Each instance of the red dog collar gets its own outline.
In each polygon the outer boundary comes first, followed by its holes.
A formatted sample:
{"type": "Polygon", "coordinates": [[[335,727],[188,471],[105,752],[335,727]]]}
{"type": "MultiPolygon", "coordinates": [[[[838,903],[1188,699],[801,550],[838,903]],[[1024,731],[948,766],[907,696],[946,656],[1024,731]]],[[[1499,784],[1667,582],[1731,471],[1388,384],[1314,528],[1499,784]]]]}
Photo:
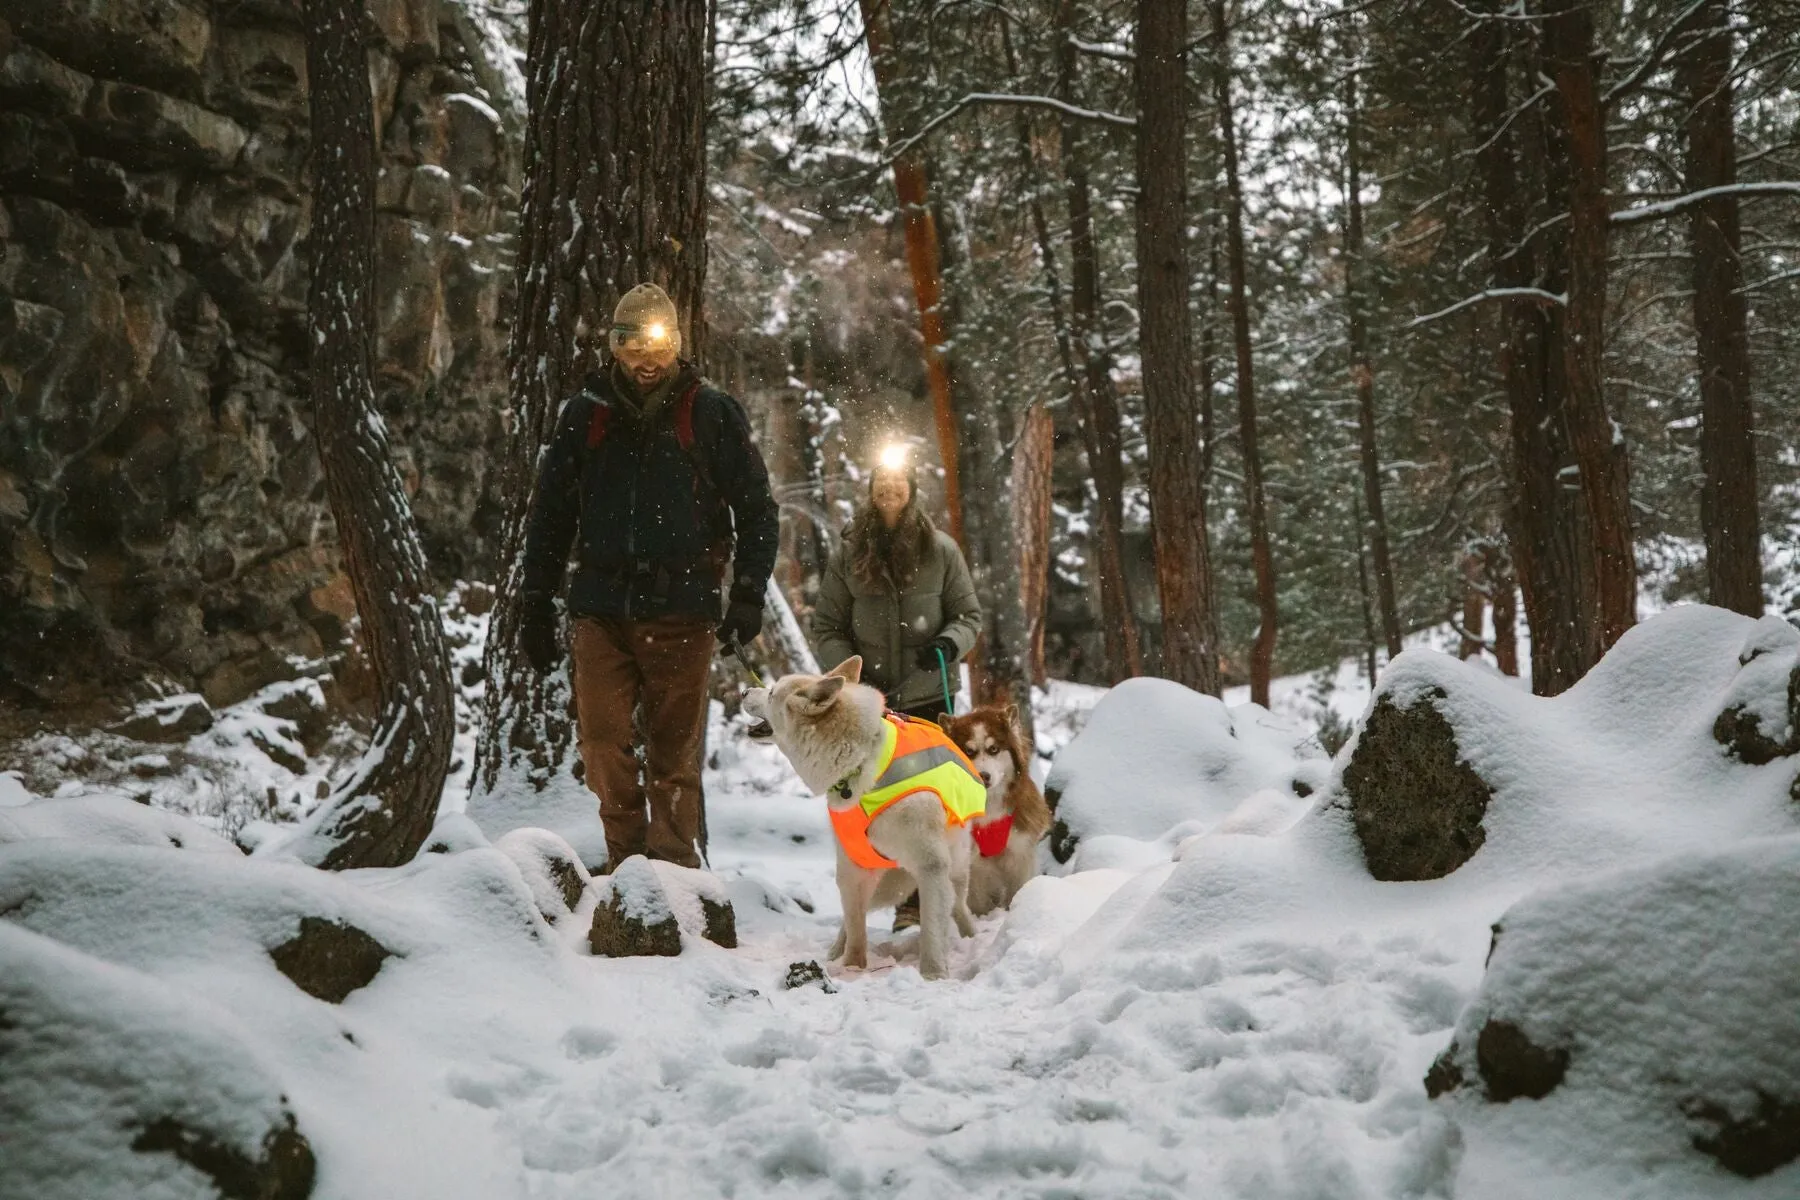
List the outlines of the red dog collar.
{"type": "Polygon", "coordinates": [[[1013,822],[1013,814],[1009,813],[986,822],[972,821],[970,827],[976,845],[983,857],[995,857],[1001,855],[1006,850],[1013,822]]]}

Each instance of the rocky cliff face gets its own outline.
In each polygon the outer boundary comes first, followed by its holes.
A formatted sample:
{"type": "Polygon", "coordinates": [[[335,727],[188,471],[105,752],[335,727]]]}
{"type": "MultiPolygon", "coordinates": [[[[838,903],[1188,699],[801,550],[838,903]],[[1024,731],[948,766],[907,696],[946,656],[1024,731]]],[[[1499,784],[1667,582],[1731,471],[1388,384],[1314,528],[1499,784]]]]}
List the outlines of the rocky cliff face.
{"type": "MultiPolygon", "coordinates": [[[[0,16],[0,706],[77,704],[125,696],[156,677],[191,686],[226,704],[283,672],[289,655],[316,656],[338,642],[353,611],[309,431],[303,327],[307,258],[308,86],[299,0],[9,0],[0,16]]],[[[377,391],[434,565],[444,578],[483,570],[492,554],[495,518],[482,493],[485,450],[499,434],[517,186],[517,68],[480,11],[453,0],[373,0],[368,54],[382,151],[377,391]]]]}

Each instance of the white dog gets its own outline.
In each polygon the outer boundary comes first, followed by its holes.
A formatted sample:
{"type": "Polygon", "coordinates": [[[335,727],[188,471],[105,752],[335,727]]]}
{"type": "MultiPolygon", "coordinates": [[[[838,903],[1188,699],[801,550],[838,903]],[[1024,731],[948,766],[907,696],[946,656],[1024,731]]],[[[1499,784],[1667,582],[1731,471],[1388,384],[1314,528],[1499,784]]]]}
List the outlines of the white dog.
{"type": "Polygon", "coordinates": [[[986,794],[974,770],[937,727],[927,722],[906,724],[885,715],[882,693],[860,683],[861,658],[854,656],[824,675],[791,675],[745,694],[743,711],[768,722],[774,739],[810,791],[826,795],[837,833],[837,879],[844,917],[830,956],[853,968],[867,967],[867,913],[873,908],[892,907],[916,889],[920,897],[920,973],[929,980],[946,977],[953,930],[972,937],[975,925],[966,900],[972,847],[966,818],[980,813],[986,794]],[[932,776],[890,778],[911,765],[932,762],[932,776]],[[862,801],[902,793],[869,816],[862,801]],[[919,781],[940,790],[907,789],[919,781]],[[858,865],[857,857],[886,865],[858,865]],[[943,748],[925,744],[935,736],[943,748]]]}

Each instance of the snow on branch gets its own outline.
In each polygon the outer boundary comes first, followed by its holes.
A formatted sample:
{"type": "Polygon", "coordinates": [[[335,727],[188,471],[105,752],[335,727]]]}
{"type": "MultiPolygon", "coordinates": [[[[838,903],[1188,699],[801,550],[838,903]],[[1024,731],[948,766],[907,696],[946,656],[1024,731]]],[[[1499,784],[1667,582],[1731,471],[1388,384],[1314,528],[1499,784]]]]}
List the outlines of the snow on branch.
{"type": "Polygon", "coordinates": [[[968,109],[983,105],[1018,106],[1048,108],[1074,118],[1107,124],[1122,128],[1136,128],[1136,119],[1100,110],[1085,109],[1051,97],[997,93],[969,93],[929,121],[915,133],[891,148],[882,163],[888,165],[902,157],[942,125],[968,109]]]}
{"type": "Polygon", "coordinates": [[[1667,200],[1626,209],[1612,213],[1610,219],[1614,225],[1661,218],[1676,214],[1720,196],[1735,195],[1752,198],[1761,196],[1790,195],[1800,196],[1800,181],[1775,181],[1731,184],[1700,190],[1667,200]]]}
{"type": "Polygon", "coordinates": [[[1568,301],[1565,294],[1552,293],[1543,289],[1528,287],[1511,288],[1492,288],[1458,302],[1440,311],[1416,317],[1402,326],[1402,330],[1410,330],[1436,321],[1463,309],[1489,300],[1528,299],[1551,305],[1564,306],[1568,301]]]}
{"type": "Polygon", "coordinates": [[[1081,53],[1120,62],[1136,62],[1136,56],[1133,52],[1116,46],[1098,43],[1090,43],[1072,36],[1068,40],[1068,44],[1081,53]]]}

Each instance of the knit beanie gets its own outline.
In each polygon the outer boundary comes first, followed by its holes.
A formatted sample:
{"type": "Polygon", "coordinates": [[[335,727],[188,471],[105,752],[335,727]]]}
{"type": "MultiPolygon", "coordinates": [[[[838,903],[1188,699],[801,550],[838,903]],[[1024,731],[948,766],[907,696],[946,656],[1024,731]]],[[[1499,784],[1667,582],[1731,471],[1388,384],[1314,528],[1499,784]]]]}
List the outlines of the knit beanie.
{"type": "Polygon", "coordinates": [[[674,355],[679,356],[682,341],[677,311],[671,299],[662,288],[652,283],[643,283],[629,290],[617,303],[608,344],[615,356],[625,342],[662,343],[666,339],[674,355]]]}

